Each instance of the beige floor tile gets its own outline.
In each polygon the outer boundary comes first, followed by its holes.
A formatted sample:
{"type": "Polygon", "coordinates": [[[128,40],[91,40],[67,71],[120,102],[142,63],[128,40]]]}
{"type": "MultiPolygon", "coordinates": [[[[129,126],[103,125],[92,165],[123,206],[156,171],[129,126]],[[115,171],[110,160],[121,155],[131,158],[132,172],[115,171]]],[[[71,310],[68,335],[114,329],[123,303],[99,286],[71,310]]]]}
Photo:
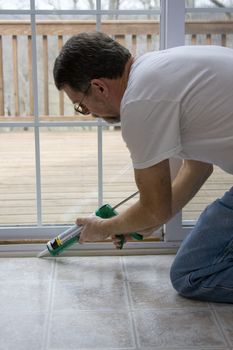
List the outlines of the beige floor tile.
{"type": "Polygon", "coordinates": [[[209,304],[205,302],[191,300],[180,296],[174,289],[171,284],[168,278],[162,278],[157,281],[129,282],[129,287],[130,295],[132,303],[131,304],[134,309],[143,309],[166,308],[183,308],[198,307],[209,308],[209,304]]]}
{"type": "Polygon", "coordinates": [[[45,317],[45,316],[39,313],[35,314],[31,313],[26,314],[12,313],[7,314],[1,314],[0,319],[0,350],[41,350],[45,317]]]}
{"type": "Polygon", "coordinates": [[[87,287],[80,287],[80,285],[75,282],[70,281],[56,281],[55,288],[53,296],[53,309],[57,311],[63,310],[67,311],[78,310],[120,310],[125,310],[129,308],[128,305],[126,290],[124,283],[121,281],[117,281],[114,283],[109,283],[105,282],[101,284],[94,282],[87,287]]]}
{"type": "Polygon", "coordinates": [[[174,255],[153,255],[149,256],[133,256],[123,257],[123,261],[125,266],[127,278],[129,282],[153,281],[158,281],[164,277],[168,280],[171,265],[174,259],[174,255]]]}
{"type": "Polygon", "coordinates": [[[208,307],[208,303],[189,300],[179,296],[172,286],[170,280],[170,267],[174,259],[173,255],[159,255],[155,256],[129,257],[124,257],[123,259],[126,270],[126,274],[133,308],[139,309],[150,308],[163,308],[186,307],[208,307]]]}
{"type": "Polygon", "coordinates": [[[117,281],[121,281],[124,279],[121,261],[119,257],[79,257],[75,258],[61,258],[57,259],[56,268],[56,273],[55,275],[57,280],[66,281],[74,281],[82,287],[88,287],[94,285],[100,285],[105,282],[112,284],[117,281]]]}
{"type": "Polygon", "coordinates": [[[217,310],[218,309],[226,308],[229,309],[233,309],[233,304],[231,303],[232,304],[228,303],[210,303],[210,304],[212,308],[217,310]]]}
{"type": "Polygon", "coordinates": [[[223,330],[232,347],[233,347],[233,309],[231,304],[230,306],[232,307],[215,307],[216,312],[218,319],[220,322],[223,330]]]}
{"type": "Polygon", "coordinates": [[[50,281],[26,281],[22,280],[21,282],[10,282],[0,283],[0,309],[2,314],[12,312],[18,313],[22,313],[47,312],[49,303],[49,293],[50,281]]]}
{"type": "Polygon", "coordinates": [[[220,331],[215,321],[214,316],[210,310],[184,310],[180,309],[180,310],[135,311],[134,314],[136,322],[138,335],[141,347],[151,346],[158,347],[172,347],[186,350],[190,347],[196,347],[196,349],[207,347],[211,348],[218,347],[226,347],[226,344],[220,331]]]}
{"type": "Polygon", "coordinates": [[[66,350],[73,349],[94,349],[96,348],[106,350],[121,348],[134,348],[134,340],[130,318],[129,314],[126,312],[79,312],[69,312],[53,313],[50,328],[50,336],[48,340],[48,345],[47,349],[54,350],[62,349],[66,350]]]}
{"type": "Polygon", "coordinates": [[[0,273],[0,281],[2,282],[7,281],[11,281],[16,282],[14,281],[30,280],[28,281],[37,280],[50,280],[51,278],[52,269],[54,264],[54,259],[49,259],[27,258],[2,258],[0,261],[1,266],[0,273]]]}

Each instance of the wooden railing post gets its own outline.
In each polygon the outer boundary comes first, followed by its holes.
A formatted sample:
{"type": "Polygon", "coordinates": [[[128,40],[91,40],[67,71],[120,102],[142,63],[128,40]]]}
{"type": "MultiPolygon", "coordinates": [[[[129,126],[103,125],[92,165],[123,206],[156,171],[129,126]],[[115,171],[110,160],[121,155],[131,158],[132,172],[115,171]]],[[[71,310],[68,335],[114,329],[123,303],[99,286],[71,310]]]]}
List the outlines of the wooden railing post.
{"type": "Polygon", "coordinates": [[[133,56],[136,56],[137,50],[137,37],[134,33],[132,36],[132,52],[133,56]]]}
{"type": "MultiPolygon", "coordinates": [[[[64,94],[63,90],[61,91],[59,91],[59,114],[63,116],[64,114],[64,94]]],[[[63,37],[64,36],[60,35],[58,37],[58,47],[59,53],[62,48],[63,44],[63,37]]]]}
{"type": "Polygon", "coordinates": [[[212,39],[211,34],[207,34],[206,37],[206,43],[207,45],[211,45],[212,43],[212,39]]]}
{"type": "Polygon", "coordinates": [[[124,46],[125,44],[125,35],[121,35],[123,34],[119,35],[117,35],[119,34],[115,35],[114,39],[120,44],[124,46]]]}
{"type": "Polygon", "coordinates": [[[192,34],[191,39],[191,43],[192,45],[196,45],[197,41],[197,37],[196,34],[192,34]]]}
{"type": "Polygon", "coordinates": [[[29,115],[32,116],[34,115],[34,111],[33,96],[33,90],[32,73],[32,39],[31,35],[28,35],[28,72],[29,90],[29,115]]]}
{"type": "Polygon", "coordinates": [[[3,116],[4,114],[4,88],[3,71],[3,54],[2,41],[2,37],[0,34],[0,115],[3,116]]]}
{"type": "Polygon", "coordinates": [[[48,42],[47,35],[43,35],[42,37],[43,47],[43,76],[44,80],[43,84],[44,106],[44,115],[49,115],[49,95],[48,76],[48,42]]]}
{"type": "Polygon", "coordinates": [[[221,46],[226,47],[226,35],[224,32],[221,36],[221,46]]]}
{"type": "Polygon", "coordinates": [[[18,44],[17,37],[18,36],[14,35],[12,37],[13,56],[13,85],[14,97],[15,115],[18,116],[19,116],[19,93],[18,74],[18,44]]]}
{"type": "Polygon", "coordinates": [[[152,49],[152,34],[147,34],[146,38],[147,42],[147,51],[151,51],[152,49]]]}

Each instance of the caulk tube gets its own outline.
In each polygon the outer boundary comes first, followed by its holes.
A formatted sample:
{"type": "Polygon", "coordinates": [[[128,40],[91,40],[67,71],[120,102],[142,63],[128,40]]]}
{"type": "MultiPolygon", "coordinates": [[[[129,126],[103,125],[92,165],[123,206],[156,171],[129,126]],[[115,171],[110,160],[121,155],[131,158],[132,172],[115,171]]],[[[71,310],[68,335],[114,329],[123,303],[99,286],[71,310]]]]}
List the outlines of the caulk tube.
{"type": "Polygon", "coordinates": [[[55,256],[59,254],[65,249],[75,243],[78,242],[79,238],[82,228],[82,226],[74,225],[69,228],[51,240],[47,243],[47,247],[49,252],[52,256],[55,256]]]}

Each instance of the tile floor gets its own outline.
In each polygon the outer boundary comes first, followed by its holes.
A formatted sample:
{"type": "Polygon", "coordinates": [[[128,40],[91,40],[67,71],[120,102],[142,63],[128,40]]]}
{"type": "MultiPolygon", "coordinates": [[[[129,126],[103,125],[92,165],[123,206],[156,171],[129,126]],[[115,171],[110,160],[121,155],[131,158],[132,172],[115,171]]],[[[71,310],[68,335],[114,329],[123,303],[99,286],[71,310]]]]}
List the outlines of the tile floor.
{"type": "Polygon", "coordinates": [[[175,256],[157,255],[155,256],[99,257],[79,257],[51,259],[23,258],[0,258],[0,350],[7,350],[53,350],[86,349],[112,350],[131,350],[135,349],[148,350],[178,350],[233,350],[233,305],[208,303],[188,300],[178,296],[169,283],[169,268],[175,256]]]}

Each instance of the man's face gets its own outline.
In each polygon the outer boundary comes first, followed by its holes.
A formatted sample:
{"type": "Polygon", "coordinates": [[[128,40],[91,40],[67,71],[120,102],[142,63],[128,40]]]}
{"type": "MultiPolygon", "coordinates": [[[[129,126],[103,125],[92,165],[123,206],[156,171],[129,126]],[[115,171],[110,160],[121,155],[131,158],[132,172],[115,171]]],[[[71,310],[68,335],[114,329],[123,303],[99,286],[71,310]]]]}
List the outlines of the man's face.
{"type": "Polygon", "coordinates": [[[98,93],[98,91],[90,85],[90,87],[87,91],[87,93],[79,92],[75,91],[69,86],[65,84],[64,90],[67,95],[74,105],[80,106],[83,111],[85,115],[90,114],[97,118],[103,118],[106,122],[111,123],[120,123],[120,115],[111,104],[105,97],[105,96],[98,93]]]}

